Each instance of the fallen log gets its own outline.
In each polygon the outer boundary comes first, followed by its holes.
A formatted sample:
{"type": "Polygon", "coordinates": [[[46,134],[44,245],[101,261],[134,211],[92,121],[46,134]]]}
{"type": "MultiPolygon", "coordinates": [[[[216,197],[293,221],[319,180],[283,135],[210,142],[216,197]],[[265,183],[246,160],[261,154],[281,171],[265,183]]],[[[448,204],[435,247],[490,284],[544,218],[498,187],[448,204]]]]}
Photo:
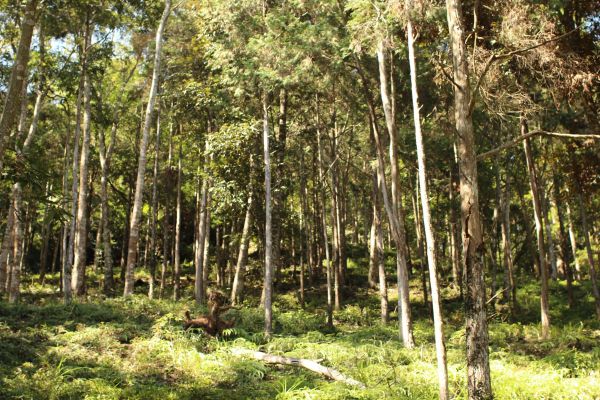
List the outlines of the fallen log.
{"type": "Polygon", "coordinates": [[[270,354],[262,352],[239,348],[232,348],[231,350],[232,354],[240,356],[248,356],[261,361],[272,364],[293,365],[302,367],[327,377],[327,378],[364,389],[366,387],[363,383],[348,377],[334,369],[326,367],[313,360],[307,359],[288,357],[270,354]]]}

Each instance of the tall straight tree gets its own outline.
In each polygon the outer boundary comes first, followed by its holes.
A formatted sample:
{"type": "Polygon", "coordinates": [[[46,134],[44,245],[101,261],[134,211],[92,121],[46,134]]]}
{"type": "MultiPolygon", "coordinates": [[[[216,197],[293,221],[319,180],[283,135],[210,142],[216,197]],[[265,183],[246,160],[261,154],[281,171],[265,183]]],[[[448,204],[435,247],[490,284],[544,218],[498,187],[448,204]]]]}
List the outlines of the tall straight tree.
{"type": "Polygon", "coordinates": [[[420,109],[418,97],[417,74],[414,46],[415,38],[414,39],[411,14],[412,10],[412,0],[405,0],[407,15],[407,33],[413,113],[417,154],[420,196],[422,209],[430,281],[431,297],[434,321],[434,329],[438,369],[439,395],[441,400],[449,399],[446,351],[444,337],[440,293],[438,278],[436,248],[436,242],[432,225],[428,191],[427,186],[427,176],[424,145],[420,119],[420,109]]]}
{"type": "Polygon", "coordinates": [[[409,348],[415,346],[412,331],[412,320],[409,296],[409,282],[407,262],[408,257],[404,216],[400,186],[398,151],[397,146],[397,133],[393,103],[393,99],[390,99],[388,84],[389,79],[386,64],[385,50],[383,40],[378,43],[377,55],[379,70],[380,92],[389,139],[389,151],[391,178],[391,196],[392,202],[389,216],[393,221],[394,240],[396,247],[396,257],[398,292],[398,301],[400,320],[400,329],[404,343],[409,348]]]}
{"type": "Polygon", "coordinates": [[[263,293],[264,291],[265,335],[270,336],[272,332],[272,276],[273,272],[272,259],[272,221],[271,198],[271,169],[269,139],[269,113],[268,94],[265,92],[262,99],[263,113],[263,145],[265,173],[265,247],[264,286],[263,293]]]}
{"type": "Polygon", "coordinates": [[[165,0],[164,10],[156,34],[156,43],[154,61],[154,67],[152,79],[145,116],[141,140],[133,208],[131,215],[130,222],[129,239],[124,291],[125,296],[133,294],[134,284],[134,271],[137,261],[139,236],[141,217],[144,186],[144,180],[147,158],[147,150],[151,126],[158,87],[160,71],[161,54],[163,33],[170,13],[171,5],[171,0],[165,0]]]}
{"type": "MultiPolygon", "coordinates": [[[[525,139],[523,143],[527,166],[534,211],[538,252],[540,267],[541,291],[540,301],[541,311],[542,337],[546,340],[550,335],[549,297],[548,290],[548,270],[544,237],[543,224],[543,212],[540,197],[538,177],[533,158],[530,141],[529,139],[525,139]]],[[[528,131],[527,121],[522,116],[520,121],[521,135],[526,135],[528,131]]]]}
{"type": "Polygon", "coordinates": [[[483,261],[484,255],[482,223],[479,210],[479,198],[477,178],[477,165],[472,116],[472,95],[470,85],[470,76],[463,21],[462,0],[446,0],[447,16],[453,63],[454,107],[455,126],[457,133],[457,147],[459,167],[459,186],[460,184],[463,254],[465,289],[466,336],[468,392],[469,400],[484,400],[493,398],[491,384],[488,345],[489,341],[486,308],[486,298],[483,261]]]}
{"type": "Polygon", "coordinates": [[[40,0],[29,0],[25,8],[20,30],[21,33],[14,63],[13,64],[8,84],[8,90],[5,97],[4,104],[0,118],[0,172],[3,168],[3,158],[9,136],[17,121],[18,110],[21,105],[21,100],[26,79],[27,69],[30,56],[30,49],[36,18],[36,11],[40,0]]]}
{"type": "MultiPolygon", "coordinates": [[[[84,294],[85,290],[85,275],[87,248],[87,226],[88,204],[87,202],[89,193],[88,172],[91,132],[91,85],[88,61],[87,56],[85,59],[86,67],[82,70],[83,88],[83,110],[84,108],[82,131],[83,135],[81,151],[79,162],[79,179],[77,209],[75,220],[74,253],[73,274],[72,272],[71,288],[75,295],[80,296],[84,294]]],[[[88,18],[86,22],[84,45],[83,52],[87,54],[90,44],[93,31],[92,25],[88,18]]]]}

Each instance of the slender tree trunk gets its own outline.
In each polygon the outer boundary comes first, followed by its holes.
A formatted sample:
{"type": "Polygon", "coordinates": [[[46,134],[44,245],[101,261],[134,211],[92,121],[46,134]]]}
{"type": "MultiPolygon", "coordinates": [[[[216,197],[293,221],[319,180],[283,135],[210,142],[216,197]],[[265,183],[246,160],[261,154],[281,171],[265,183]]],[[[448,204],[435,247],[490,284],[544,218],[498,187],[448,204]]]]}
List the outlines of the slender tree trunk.
{"type": "Polygon", "coordinates": [[[20,29],[21,34],[16,54],[8,84],[8,88],[0,118],[0,172],[3,168],[3,160],[4,152],[7,146],[8,138],[17,120],[18,110],[22,103],[22,93],[26,78],[27,68],[30,56],[30,49],[35,23],[38,0],[29,0],[26,6],[20,29]]]}
{"type": "MultiPolygon", "coordinates": [[[[101,216],[100,225],[102,233],[101,241],[103,250],[104,266],[103,292],[106,294],[112,294],[114,287],[113,264],[111,238],[111,234],[109,222],[110,216],[109,217],[108,178],[109,162],[110,156],[107,150],[103,130],[99,128],[98,132],[99,154],[101,169],[101,216]]],[[[116,132],[116,126],[114,121],[111,130],[111,142],[108,148],[112,148],[116,132]]],[[[95,245],[99,246],[100,242],[95,245]]]]}
{"type": "Polygon", "coordinates": [[[182,192],[181,188],[182,182],[182,147],[180,142],[179,151],[177,177],[177,189],[175,235],[174,265],[174,300],[179,300],[180,296],[180,285],[181,263],[180,258],[181,236],[182,199],[182,192]]]}
{"type": "Polygon", "coordinates": [[[0,252],[0,294],[8,290],[7,282],[10,275],[10,270],[9,265],[11,257],[10,253],[13,245],[13,233],[15,213],[14,210],[14,194],[11,190],[10,202],[6,219],[6,224],[0,252]]]}
{"type": "MultiPolygon", "coordinates": [[[[206,296],[204,280],[205,274],[204,269],[208,267],[204,263],[205,256],[204,258],[207,230],[207,220],[206,216],[207,210],[208,184],[208,180],[207,176],[208,171],[207,166],[208,157],[205,156],[204,174],[201,192],[200,209],[199,207],[198,214],[197,235],[195,258],[195,299],[198,304],[202,304],[206,296]]],[[[208,137],[205,142],[205,148],[208,148],[208,137]]]]}
{"type": "MultiPolygon", "coordinates": [[[[420,108],[418,100],[417,75],[414,48],[414,39],[411,18],[407,19],[407,29],[411,85],[413,112],[417,153],[420,194],[423,217],[423,223],[427,246],[427,252],[434,321],[434,328],[438,369],[439,395],[441,400],[449,399],[446,353],[443,329],[443,324],[440,293],[437,276],[436,244],[432,225],[427,186],[427,179],[423,138],[420,121],[420,108]]],[[[405,0],[410,15],[411,0],[405,0]]]]}
{"type": "Polygon", "coordinates": [[[514,313],[518,306],[516,294],[516,284],[514,276],[514,268],[512,256],[512,251],[510,227],[510,190],[509,177],[507,173],[505,187],[501,199],[501,209],[502,213],[501,220],[501,230],[505,280],[505,287],[504,298],[510,302],[512,312],[514,313]]]}
{"type": "Polygon", "coordinates": [[[252,225],[252,211],[254,200],[254,194],[251,188],[250,189],[247,204],[247,206],[242,233],[235,272],[235,275],[232,288],[231,299],[232,305],[236,305],[241,303],[243,299],[245,273],[248,256],[248,249],[250,238],[250,232],[252,225]]]}
{"type": "Polygon", "coordinates": [[[414,190],[411,189],[412,194],[411,199],[415,221],[416,240],[419,259],[419,264],[421,283],[423,298],[423,303],[430,311],[432,316],[432,309],[428,299],[427,275],[426,273],[427,265],[427,260],[424,253],[424,240],[422,230],[422,225],[420,217],[421,213],[419,187],[419,179],[417,173],[416,178],[416,184],[414,190]]]}
{"type": "MultiPolygon", "coordinates": [[[[90,146],[91,126],[91,84],[88,69],[86,56],[82,73],[83,85],[83,96],[84,110],[82,131],[83,135],[79,167],[79,182],[77,206],[75,225],[73,273],[72,275],[71,288],[75,295],[80,296],[86,292],[85,275],[87,256],[87,228],[88,196],[89,192],[88,179],[89,150],[90,146]]],[[[91,23],[87,20],[84,42],[84,53],[87,53],[87,49],[90,45],[93,29],[91,23]]]]}
{"type": "MultiPolygon", "coordinates": [[[[169,255],[170,231],[171,227],[170,222],[170,196],[171,188],[169,182],[167,182],[167,188],[165,188],[166,195],[165,198],[163,225],[163,257],[161,270],[160,287],[159,297],[162,298],[165,290],[166,282],[167,269],[169,262],[169,255]]],[[[169,141],[166,168],[171,173],[172,161],[172,154],[173,124],[171,122],[169,132],[169,141]]]]}
{"type": "Polygon", "coordinates": [[[75,242],[77,223],[79,176],[80,152],[81,121],[82,119],[82,106],[84,97],[85,79],[86,60],[87,54],[88,37],[86,36],[81,51],[81,59],[82,69],[78,92],[78,96],[76,102],[76,114],[72,167],[71,209],[66,260],[63,273],[63,289],[66,303],[70,302],[72,298],[72,280],[73,276],[75,242]]]}
{"type": "Polygon", "coordinates": [[[449,195],[450,218],[451,230],[450,235],[451,243],[452,267],[453,285],[459,288],[460,296],[462,299],[462,270],[460,260],[460,241],[458,231],[459,231],[454,198],[455,198],[456,184],[454,178],[455,174],[451,170],[450,174],[449,195]]]}
{"type": "Polygon", "coordinates": [[[153,169],[152,194],[152,201],[151,205],[152,209],[151,214],[152,221],[151,226],[150,249],[151,253],[150,270],[150,282],[148,295],[150,299],[154,298],[155,287],[156,283],[156,269],[158,260],[156,246],[157,248],[157,234],[158,212],[158,175],[159,169],[160,147],[161,124],[160,101],[159,101],[158,105],[156,129],[155,148],[155,153],[153,169]]]}
{"type": "MultiPolygon", "coordinates": [[[[373,213],[372,220],[370,228],[369,245],[369,259],[368,282],[368,286],[373,289],[377,288],[378,264],[378,259],[376,238],[378,226],[380,230],[381,220],[376,217],[376,214],[378,211],[375,204],[373,204],[373,213]]],[[[374,171],[373,181],[377,182],[377,175],[374,171]]]]}
{"type": "MultiPolygon", "coordinates": [[[[390,217],[394,221],[390,223],[390,229],[393,234],[396,245],[396,255],[398,290],[399,322],[402,338],[406,347],[411,348],[415,346],[412,331],[412,320],[410,306],[406,247],[406,235],[400,187],[396,136],[397,134],[392,104],[389,98],[388,89],[388,79],[385,61],[384,47],[382,40],[378,45],[377,54],[379,69],[380,91],[388,134],[390,139],[389,150],[391,168],[391,193],[392,203],[390,207],[390,217]]],[[[382,147],[379,143],[378,152],[382,153],[382,147]]],[[[385,180],[385,176],[381,170],[381,177],[385,180]]]]}
{"type": "Polygon", "coordinates": [[[593,253],[590,240],[587,212],[585,207],[585,203],[580,184],[576,182],[577,199],[578,201],[580,213],[581,226],[584,236],[587,256],[590,270],[589,271],[590,278],[592,285],[592,292],[595,302],[596,319],[600,320],[600,291],[598,285],[593,253]]]}
{"type": "Polygon", "coordinates": [[[206,200],[205,215],[205,232],[204,241],[203,264],[203,277],[202,281],[203,285],[203,293],[208,294],[209,275],[210,269],[209,261],[210,259],[210,241],[211,219],[211,212],[210,208],[211,198],[211,194],[210,190],[211,184],[211,180],[209,176],[207,183],[208,189],[206,200]]]}
{"type": "Polygon", "coordinates": [[[573,218],[571,212],[569,201],[565,201],[568,227],[569,237],[574,262],[575,270],[575,279],[581,282],[582,278],[581,267],[578,260],[577,253],[577,242],[576,235],[573,224],[573,218]]]}
{"type": "Polygon", "coordinates": [[[326,272],[327,304],[327,325],[331,330],[333,327],[333,291],[332,284],[334,271],[333,270],[330,254],[327,230],[326,208],[325,199],[325,179],[326,179],[323,167],[323,161],[321,137],[321,131],[319,115],[319,100],[317,96],[316,102],[317,134],[317,151],[318,155],[319,177],[320,189],[319,187],[320,200],[322,208],[321,213],[322,231],[324,239],[324,246],[326,262],[326,272]]]}
{"type": "MultiPolygon", "coordinates": [[[[331,163],[330,171],[331,179],[331,207],[330,212],[331,216],[332,236],[332,254],[334,269],[334,310],[339,311],[341,307],[341,267],[340,247],[341,243],[340,236],[341,236],[339,220],[338,205],[338,182],[337,151],[336,139],[337,129],[333,128],[330,138],[331,153],[330,155],[331,163]]],[[[335,121],[335,110],[333,111],[334,126],[337,127],[337,121],[335,121]]]]}
{"type": "Polygon", "coordinates": [[[22,213],[22,193],[21,182],[16,182],[13,187],[12,192],[13,205],[12,209],[14,214],[13,219],[14,222],[13,227],[14,231],[12,236],[13,242],[13,251],[10,261],[10,284],[8,287],[9,303],[13,304],[18,302],[20,294],[21,262],[23,247],[23,227],[22,220],[24,216],[22,213]]]}
{"type": "MultiPolygon", "coordinates": [[[[543,219],[538,184],[538,179],[529,139],[525,139],[523,143],[525,152],[533,204],[537,239],[540,268],[541,288],[541,295],[540,299],[541,309],[542,339],[548,339],[550,336],[550,323],[549,310],[548,287],[548,273],[546,251],[544,242],[543,219]]],[[[527,123],[523,116],[521,117],[521,134],[525,135],[528,131],[527,123]]]]}
{"type": "MultiPolygon", "coordinates": [[[[68,258],[67,254],[68,244],[68,233],[69,225],[67,221],[64,221],[62,225],[61,242],[60,278],[60,284],[59,282],[60,289],[63,294],[65,303],[68,303],[71,299],[70,285],[68,285],[68,290],[65,289],[65,272],[67,268],[68,258]]],[[[71,134],[70,133],[70,119],[68,114],[67,116],[66,131],[63,158],[63,172],[62,183],[63,199],[68,199],[68,186],[69,182],[68,177],[70,147],[69,146],[71,134]]],[[[65,203],[65,211],[67,206],[65,203]]]]}
{"type": "Polygon", "coordinates": [[[269,139],[269,117],[268,112],[269,108],[268,99],[268,93],[263,93],[263,144],[265,172],[265,252],[264,283],[264,302],[265,324],[265,335],[269,337],[272,333],[272,288],[273,280],[272,276],[273,270],[273,265],[272,255],[273,251],[272,232],[271,188],[271,169],[269,139]]]}
{"type": "Polygon", "coordinates": [[[143,196],[145,168],[146,168],[146,152],[148,144],[151,124],[152,121],[160,72],[161,53],[163,32],[170,13],[171,4],[171,0],[165,0],[165,4],[161,20],[156,33],[156,45],[154,63],[154,68],[152,80],[145,117],[139,156],[135,195],[130,225],[128,252],[126,271],[124,293],[125,296],[133,294],[134,284],[134,271],[137,261],[137,253],[143,196]]]}
{"type": "Polygon", "coordinates": [[[465,287],[466,291],[465,296],[468,397],[471,400],[487,400],[493,397],[492,393],[489,362],[488,333],[486,309],[486,296],[483,263],[483,235],[479,207],[479,200],[477,180],[477,165],[472,116],[469,69],[463,22],[462,0],[446,0],[448,25],[452,52],[454,82],[458,85],[454,89],[454,112],[458,141],[457,145],[459,165],[461,204],[461,215],[463,230],[463,255],[465,287]]]}
{"type": "Polygon", "coordinates": [[[567,282],[568,305],[572,309],[575,305],[572,281],[573,283],[573,271],[570,265],[569,254],[569,250],[567,242],[567,236],[565,231],[564,218],[562,212],[562,201],[560,191],[560,182],[556,174],[553,177],[553,187],[554,185],[553,197],[554,205],[556,208],[557,217],[559,222],[559,240],[564,266],[565,277],[567,282]]]}
{"type": "Polygon", "coordinates": [[[551,209],[550,205],[549,196],[544,194],[544,186],[542,183],[541,188],[542,190],[540,194],[543,205],[543,213],[545,232],[546,237],[547,241],[548,253],[551,269],[551,278],[556,281],[558,272],[557,265],[557,258],[555,253],[555,249],[554,242],[551,229],[551,222],[549,214],[551,209]]]}
{"type": "Polygon", "coordinates": [[[375,228],[373,232],[374,253],[372,259],[375,264],[379,282],[380,310],[380,316],[382,324],[387,324],[389,321],[388,298],[388,292],[385,268],[385,256],[383,242],[383,233],[379,208],[378,193],[380,189],[380,178],[375,172],[373,175],[373,189],[372,193],[373,203],[373,225],[375,228]]]}

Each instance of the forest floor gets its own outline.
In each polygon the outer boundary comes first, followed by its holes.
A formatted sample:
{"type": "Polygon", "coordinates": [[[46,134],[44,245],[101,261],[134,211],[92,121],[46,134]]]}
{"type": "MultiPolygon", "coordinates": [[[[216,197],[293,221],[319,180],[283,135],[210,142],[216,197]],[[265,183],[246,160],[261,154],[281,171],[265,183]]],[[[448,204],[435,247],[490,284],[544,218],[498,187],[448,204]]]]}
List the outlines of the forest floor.
{"type": "MultiPolygon", "coordinates": [[[[396,321],[384,326],[379,321],[377,292],[356,285],[346,290],[344,307],[335,316],[335,331],[326,330],[323,287],[308,289],[306,310],[301,310],[290,281],[279,286],[275,299],[275,334],[269,341],[262,334],[263,323],[261,310],[251,300],[241,309],[228,311],[224,317],[236,319],[236,326],[219,338],[211,338],[199,333],[182,329],[183,312],[189,309],[194,316],[205,311],[191,300],[192,285],[187,284],[183,301],[149,300],[140,286],[138,295],[127,298],[108,298],[95,294],[97,283],[89,283],[90,296],[65,307],[55,290],[58,276],[50,276],[44,287],[36,283],[37,276],[30,276],[20,305],[12,306],[0,301],[0,399],[370,399],[437,399],[436,361],[432,325],[427,307],[423,304],[419,281],[416,276],[411,283],[416,349],[406,350],[398,339],[396,321]],[[271,365],[232,354],[233,347],[304,358],[316,359],[365,384],[367,389],[350,387],[297,367],[271,365]]],[[[520,309],[516,319],[509,318],[506,309],[490,310],[490,337],[492,384],[497,399],[600,399],[600,324],[594,317],[589,287],[576,286],[577,308],[568,310],[564,282],[551,282],[552,339],[540,340],[538,284],[534,282],[522,283],[518,290],[520,309]]],[[[450,389],[453,398],[466,398],[466,379],[464,325],[461,301],[451,289],[443,291],[450,389]]],[[[352,283],[365,281],[364,259],[349,264],[352,283]]],[[[395,287],[390,289],[390,306],[395,304],[395,287]]],[[[193,272],[189,266],[184,272],[191,276],[193,272]]],[[[90,274],[96,282],[101,276],[90,274]]]]}

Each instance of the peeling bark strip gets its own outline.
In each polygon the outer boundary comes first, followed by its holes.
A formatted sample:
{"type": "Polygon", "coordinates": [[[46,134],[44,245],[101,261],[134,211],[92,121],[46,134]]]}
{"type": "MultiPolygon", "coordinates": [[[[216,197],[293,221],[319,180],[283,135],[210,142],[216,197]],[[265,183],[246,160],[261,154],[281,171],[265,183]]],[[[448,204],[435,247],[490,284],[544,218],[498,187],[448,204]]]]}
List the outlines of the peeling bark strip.
{"type": "Polygon", "coordinates": [[[299,366],[327,377],[327,378],[347,384],[352,386],[356,386],[362,389],[367,388],[363,383],[348,377],[334,369],[326,367],[313,360],[289,357],[274,355],[258,351],[254,351],[246,349],[236,348],[231,349],[232,354],[239,356],[249,356],[253,358],[267,363],[299,366]]]}

